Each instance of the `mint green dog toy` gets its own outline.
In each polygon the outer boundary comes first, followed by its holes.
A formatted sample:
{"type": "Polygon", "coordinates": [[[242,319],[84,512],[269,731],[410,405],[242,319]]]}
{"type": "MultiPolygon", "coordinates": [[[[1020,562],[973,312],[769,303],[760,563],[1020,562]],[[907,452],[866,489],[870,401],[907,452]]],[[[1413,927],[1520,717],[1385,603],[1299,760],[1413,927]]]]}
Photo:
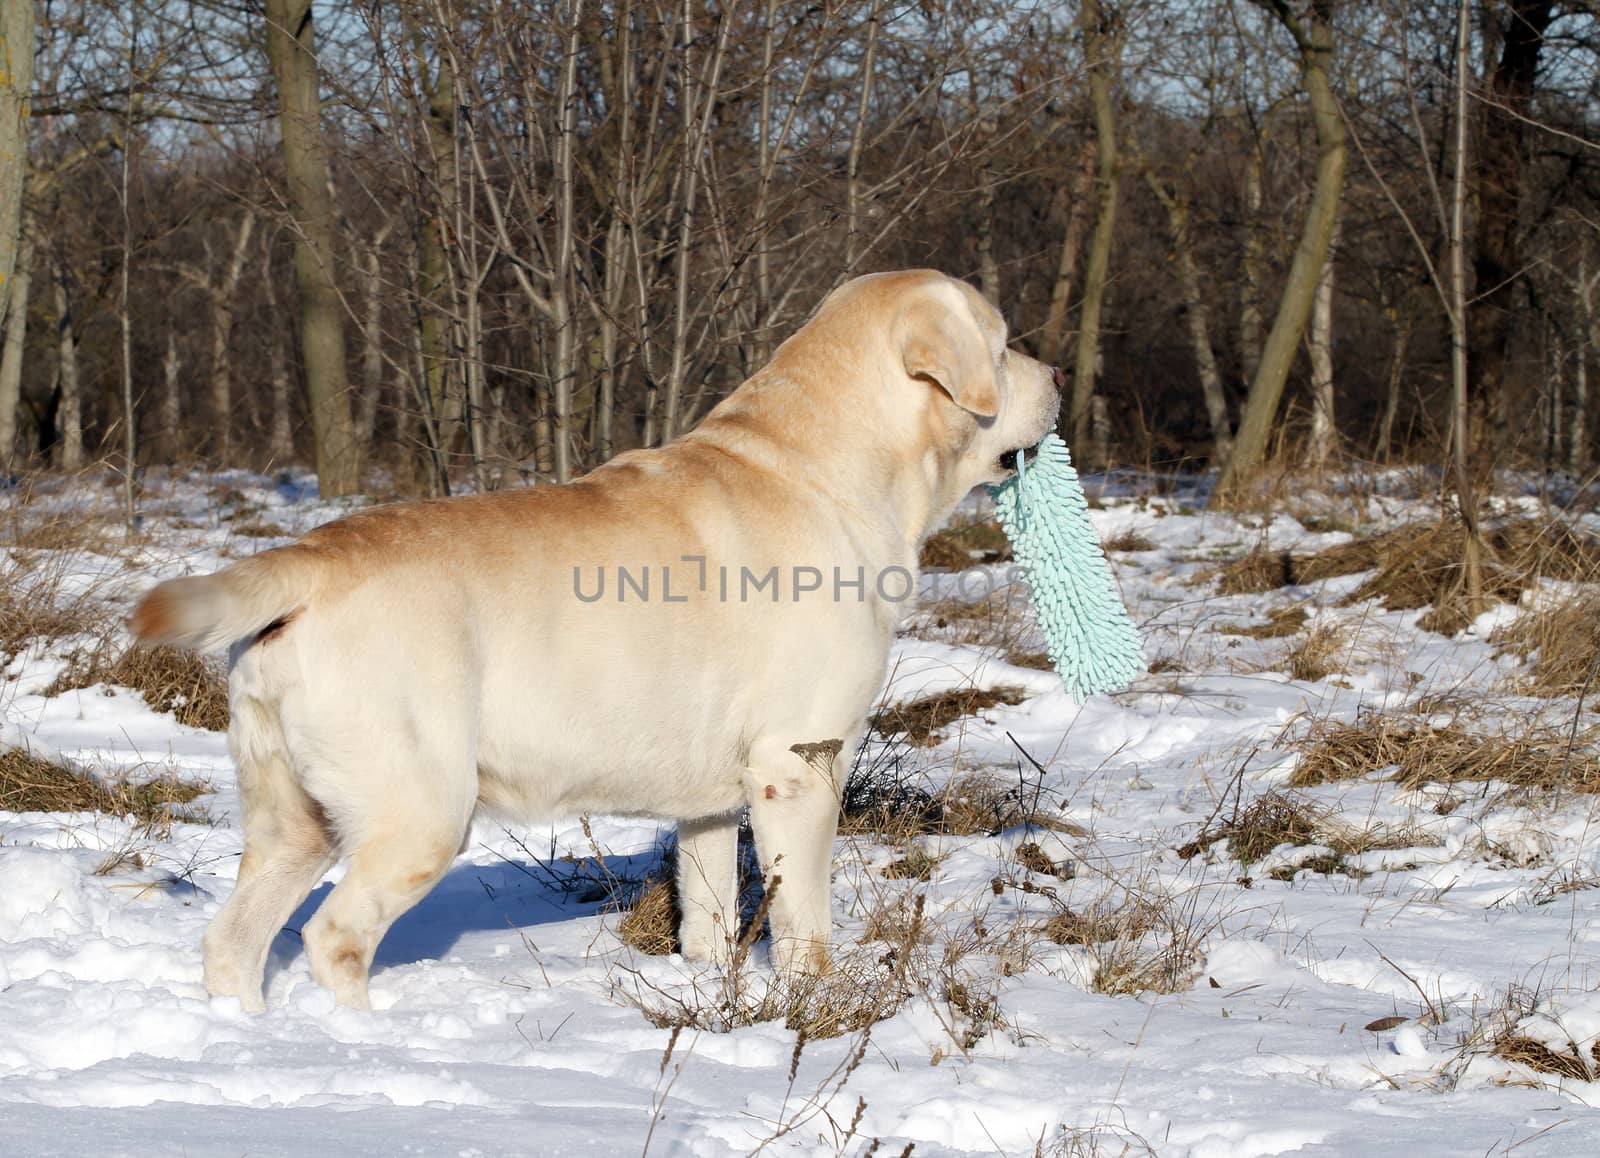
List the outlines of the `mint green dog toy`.
{"type": "Polygon", "coordinates": [[[1071,694],[1081,703],[1087,696],[1124,689],[1145,667],[1140,640],[1123,604],[1101,544],[1089,517],[1086,498],[1065,442],[1052,431],[1041,442],[1025,468],[1025,450],[1017,453],[1017,476],[991,488],[999,519],[1030,588],[1051,662],[1071,694]]]}

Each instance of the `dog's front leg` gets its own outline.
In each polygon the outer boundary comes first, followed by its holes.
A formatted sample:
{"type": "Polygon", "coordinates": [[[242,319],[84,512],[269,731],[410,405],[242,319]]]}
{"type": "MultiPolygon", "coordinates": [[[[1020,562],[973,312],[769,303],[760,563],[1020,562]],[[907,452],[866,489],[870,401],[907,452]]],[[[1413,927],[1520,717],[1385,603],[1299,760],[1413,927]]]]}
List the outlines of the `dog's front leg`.
{"type": "Polygon", "coordinates": [[[825,972],[830,966],[828,948],[831,932],[831,876],[833,840],[836,832],[841,784],[838,768],[841,740],[819,740],[789,744],[763,739],[752,747],[747,775],[752,827],[766,879],[769,918],[773,941],[773,960],[778,971],[788,975],[825,972]]]}
{"type": "Polygon", "coordinates": [[[678,890],[681,913],[679,939],[682,953],[688,959],[725,965],[731,960],[733,944],[738,935],[737,882],[737,850],[739,819],[738,812],[678,822],[678,890]]]}

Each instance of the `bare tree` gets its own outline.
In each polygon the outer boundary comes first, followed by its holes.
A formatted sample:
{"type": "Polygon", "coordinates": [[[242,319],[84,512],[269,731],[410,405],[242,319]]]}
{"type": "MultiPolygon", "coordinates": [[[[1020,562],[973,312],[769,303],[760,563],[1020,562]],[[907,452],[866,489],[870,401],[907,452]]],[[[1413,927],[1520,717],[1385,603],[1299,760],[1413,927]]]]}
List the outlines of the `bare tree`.
{"type": "Polygon", "coordinates": [[[1097,148],[1096,195],[1096,217],[1084,277],[1084,295],[1080,311],[1070,417],[1073,442],[1081,458],[1096,466],[1105,466],[1108,450],[1095,438],[1094,405],[1096,379],[1100,369],[1100,328],[1111,254],[1115,233],[1120,164],[1111,91],[1119,68],[1120,40],[1117,13],[1107,11],[1099,0],[1085,0],[1079,17],[1083,33],[1097,148]]]}
{"type": "Polygon", "coordinates": [[[1334,0],[1311,0],[1308,13],[1298,14],[1286,0],[1255,0],[1270,11],[1295,42],[1315,127],[1318,153],[1312,194],[1285,288],[1248,395],[1234,449],[1217,487],[1224,502],[1237,493],[1261,465],[1292,364],[1306,325],[1335,230],[1346,169],[1346,137],[1331,81],[1334,0]]]}
{"type": "MultiPolygon", "coordinates": [[[[29,153],[29,102],[32,91],[35,17],[34,0],[0,0],[0,320],[7,316],[14,272],[17,264],[23,216],[23,193],[29,153]]],[[[9,442],[0,447],[0,454],[9,454],[9,442]]]]}
{"type": "Polygon", "coordinates": [[[17,434],[17,415],[21,392],[22,367],[27,334],[34,246],[32,234],[24,232],[14,270],[8,311],[4,319],[4,344],[0,351],[0,467],[9,471],[17,434]]]}
{"type": "Polygon", "coordinates": [[[1336,221],[1334,233],[1314,294],[1308,342],[1312,412],[1310,451],[1314,462],[1325,464],[1334,456],[1337,446],[1336,400],[1332,338],[1335,271],[1338,248],[1338,227],[1336,221]]]}
{"type": "Polygon", "coordinates": [[[336,279],[334,230],[336,214],[330,191],[328,154],[322,128],[316,43],[310,0],[266,0],[267,45],[277,84],[283,155],[287,180],[287,202],[295,223],[295,264],[300,303],[300,340],[314,441],[319,484],[324,495],[334,497],[353,493],[359,485],[359,449],[353,439],[343,331],[343,304],[336,279]]]}

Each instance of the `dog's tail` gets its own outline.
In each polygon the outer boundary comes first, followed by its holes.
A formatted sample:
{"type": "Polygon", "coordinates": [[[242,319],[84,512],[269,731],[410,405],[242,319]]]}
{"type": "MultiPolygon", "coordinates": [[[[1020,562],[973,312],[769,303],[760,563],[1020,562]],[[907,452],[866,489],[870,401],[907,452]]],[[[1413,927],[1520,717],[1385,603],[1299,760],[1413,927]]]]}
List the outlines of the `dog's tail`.
{"type": "Polygon", "coordinates": [[[269,550],[212,575],[180,578],[163,582],[146,594],[134,611],[128,626],[142,642],[174,645],[199,650],[226,646],[285,619],[304,606],[321,585],[325,569],[316,553],[295,545],[269,550]]]}

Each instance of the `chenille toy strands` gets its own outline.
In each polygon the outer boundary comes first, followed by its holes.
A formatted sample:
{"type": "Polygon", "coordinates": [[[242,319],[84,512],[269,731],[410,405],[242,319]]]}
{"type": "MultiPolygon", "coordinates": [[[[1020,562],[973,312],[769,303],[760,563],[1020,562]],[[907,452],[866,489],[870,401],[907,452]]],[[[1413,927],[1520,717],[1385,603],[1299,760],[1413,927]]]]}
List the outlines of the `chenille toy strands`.
{"type": "Polygon", "coordinates": [[[1066,445],[1056,433],[1046,434],[1029,462],[1019,450],[1017,476],[991,489],[1000,522],[1027,579],[1052,664],[1075,699],[1123,689],[1146,668],[1140,640],[1124,606],[1099,539],[1089,518],[1087,501],[1066,445]]]}

